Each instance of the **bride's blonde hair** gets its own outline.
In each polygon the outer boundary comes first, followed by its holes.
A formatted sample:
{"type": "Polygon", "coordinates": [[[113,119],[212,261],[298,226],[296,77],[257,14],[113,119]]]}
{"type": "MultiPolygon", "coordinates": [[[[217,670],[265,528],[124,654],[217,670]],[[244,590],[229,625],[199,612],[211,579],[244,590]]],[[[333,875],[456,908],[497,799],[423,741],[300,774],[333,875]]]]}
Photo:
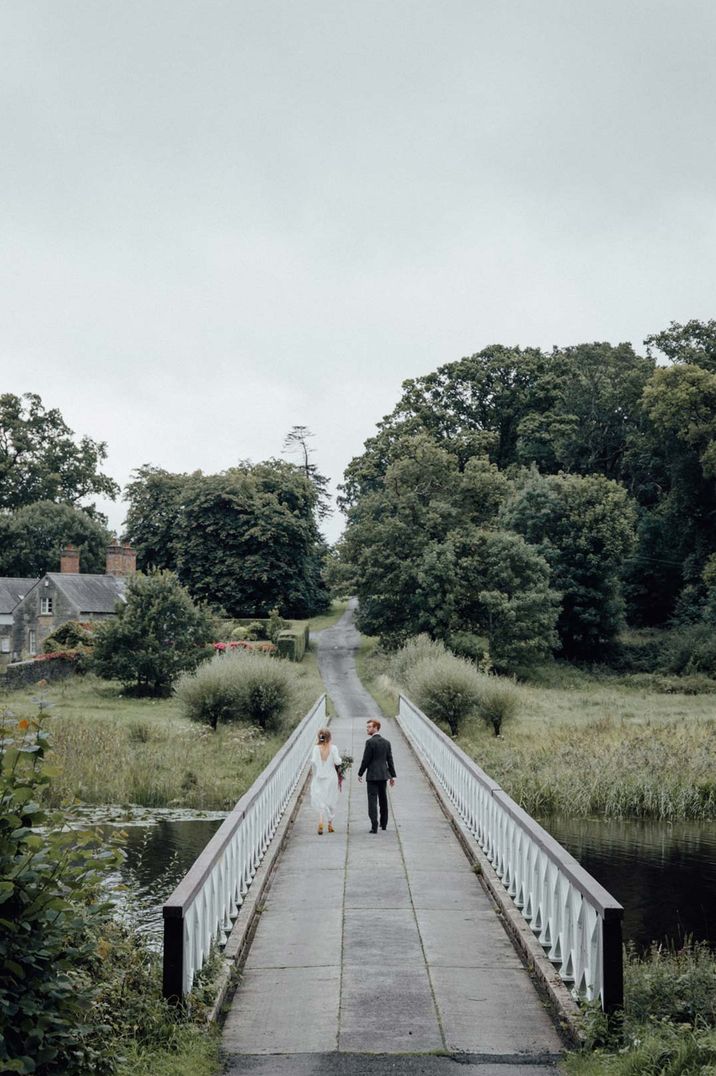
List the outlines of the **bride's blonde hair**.
{"type": "Polygon", "coordinates": [[[317,739],[318,744],[322,744],[330,742],[332,737],[329,728],[322,728],[318,730],[317,739]]]}

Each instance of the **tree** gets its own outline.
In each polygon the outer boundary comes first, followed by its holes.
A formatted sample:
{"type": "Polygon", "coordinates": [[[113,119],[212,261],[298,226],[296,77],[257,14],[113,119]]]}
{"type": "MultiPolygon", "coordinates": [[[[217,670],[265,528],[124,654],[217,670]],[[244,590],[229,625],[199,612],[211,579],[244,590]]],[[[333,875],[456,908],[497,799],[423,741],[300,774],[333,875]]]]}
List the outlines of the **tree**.
{"type": "Polygon", "coordinates": [[[313,450],[308,443],[315,436],[307,426],[293,426],[285,438],[283,449],[284,453],[297,453],[302,459],[302,467],[306,478],[314,484],[317,493],[316,506],[316,513],[319,520],[323,520],[332,514],[332,509],[330,495],[328,491],[329,479],[318,471],[316,465],[310,462],[310,456],[313,450]]]}
{"type": "Polygon", "coordinates": [[[647,351],[651,355],[653,350],[660,352],[672,363],[688,363],[716,373],[716,320],[702,321],[693,319],[682,325],[676,322],[671,322],[669,328],[646,338],[647,351]]]}
{"type": "Polygon", "coordinates": [[[105,442],[96,442],[85,436],[78,443],[57,409],[46,411],[39,395],[28,393],[21,397],[11,394],[0,394],[0,509],[12,510],[39,501],[47,501],[77,505],[88,496],[99,495],[114,499],[120,491],[118,485],[99,469],[107,455],[105,442]]]}
{"type": "Polygon", "coordinates": [[[126,540],[131,544],[137,555],[137,564],[142,572],[153,568],[177,571],[177,541],[184,493],[190,481],[199,477],[173,473],[147,464],[133,472],[132,481],[125,487],[124,497],[129,503],[124,532],[126,540]]]}
{"type": "Polygon", "coordinates": [[[94,671],[101,677],[118,680],[140,695],[164,696],[169,694],[172,684],[182,672],[196,668],[211,652],[207,645],[213,635],[213,620],[205,609],[194,604],[188,592],[179,583],[173,572],[155,571],[148,574],[138,573],[127,581],[126,604],[118,604],[116,618],[100,625],[96,633],[93,660],[94,671]]]}
{"type": "Polygon", "coordinates": [[[321,575],[326,548],[316,523],[317,488],[302,468],[277,460],[255,465],[245,462],[218,475],[174,474],[148,466],[137,471],[126,493],[130,504],[125,535],[137,550],[140,568],[163,567],[174,569],[193,597],[235,616],[267,614],[275,606],[288,616],[308,616],[327,607],[329,597],[321,575]]]}
{"type": "Polygon", "coordinates": [[[503,526],[522,535],[550,564],[552,585],[563,596],[557,626],[563,652],[569,657],[588,658],[602,655],[623,624],[624,608],[621,579],[625,561],[633,546],[637,510],[622,486],[599,475],[566,475],[542,476],[533,468],[516,480],[514,492],[505,505],[500,517],[503,526]]]}
{"type": "Polygon", "coordinates": [[[105,571],[106,550],[112,536],[100,522],[83,511],[64,504],[42,501],[21,508],[10,514],[0,514],[0,576],[39,577],[46,573],[59,571],[61,550],[70,543],[80,552],[80,571],[88,573],[100,573],[105,571]]]}

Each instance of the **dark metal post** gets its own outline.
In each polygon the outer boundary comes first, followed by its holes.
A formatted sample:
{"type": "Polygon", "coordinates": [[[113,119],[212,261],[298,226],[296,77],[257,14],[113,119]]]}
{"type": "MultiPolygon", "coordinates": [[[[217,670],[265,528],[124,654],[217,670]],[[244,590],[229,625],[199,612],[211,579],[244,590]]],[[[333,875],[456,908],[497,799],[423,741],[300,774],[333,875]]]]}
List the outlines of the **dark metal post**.
{"type": "Polygon", "coordinates": [[[184,927],[184,921],[179,908],[165,908],[164,913],[163,983],[163,997],[174,1004],[179,1004],[183,999],[184,927]]]}
{"type": "Polygon", "coordinates": [[[622,924],[623,909],[605,909],[602,940],[603,950],[603,1006],[605,1013],[610,1014],[622,1009],[624,1000],[623,969],[622,924]]]}

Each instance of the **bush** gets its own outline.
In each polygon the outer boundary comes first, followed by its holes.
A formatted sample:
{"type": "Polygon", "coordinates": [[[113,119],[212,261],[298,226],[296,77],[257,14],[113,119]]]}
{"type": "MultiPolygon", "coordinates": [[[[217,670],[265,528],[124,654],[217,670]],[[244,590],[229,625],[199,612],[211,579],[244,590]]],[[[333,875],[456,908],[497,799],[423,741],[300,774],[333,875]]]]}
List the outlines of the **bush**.
{"type": "Polygon", "coordinates": [[[244,641],[248,639],[249,632],[247,627],[246,627],[240,625],[232,629],[230,636],[231,640],[236,641],[244,641]]]}
{"type": "Polygon", "coordinates": [[[106,1025],[101,1012],[96,1009],[100,991],[96,976],[98,936],[111,917],[111,904],[97,899],[102,876],[118,863],[118,853],[102,850],[94,836],[61,829],[63,818],[46,814],[41,804],[50,780],[43,761],[50,741],[40,721],[21,720],[14,728],[4,723],[0,745],[0,913],[3,921],[0,936],[0,1069],[4,1072],[73,1075],[115,1069],[111,1057],[105,1056],[106,1025]]]}
{"type": "Polygon", "coordinates": [[[431,639],[427,634],[423,633],[408,639],[398,651],[392,655],[389,664],[389,671],[398,684],[406,686],[411,669],[420,662],[426,659],[439,657],[448,653],[444,643],[431,639]]]}
{"type": "Polygon", "coordinates": [[[461,723],[479,707],[484,677],[476,670],[473,664],[447,652],[423,658],[411,667],[408,674],[407,683],[410,696],[433,721],[446,723],[454,737],[459,734],[461,723]]]}
{"type": "Polygon", "coordinates": [[[43,647],[44,652],[48,653],[88,646],[92,646],[94,640],[93,633],[77,621],[68,621],[57,628],[45,641],[43,647]]]}
{"type": "Polygon", "coordinates": [[[279,633],[277,637],[276,644],[279,655],[295,662],[302,662],[308,643],[309,631],[306,627],[305,629],[296,629],[284,630],[279,633]]]}
{"type": "Polygon", "coordinates": [[[478,708],[480,716],[488,726],[492,727],[496,736],[500,735],[503,722],[514,717],[519,709],[520,698],[518,690],[512,681],[494,676],[482,677],[479,692],[478,708]]]}
{"type": "Polygon", "coordinates": [[[245,721],[267,729],[276,727],[292,701],[294,680],[294,673],[290,666],[274,661],[269,657],[253,652],[227,652],[199,668],[195,674],[183,676],[177,685],[176,693],[183,711],[190,719],[208,724],[215,729],[220,722],[245,721]]]}
{"type": "Polygon", "coordinates": [[[253,641],[260,640],[266,640],[269,638],[268,631],[268,626],[266,621],[256,620],[250,623],[247,627],[247,633],[246,638],[253,641]]]}
{"type": "Polygon", "coordinates": [[[271,642],[276,643],[281,632],[290,628],[290,624],[280,616],[277,608],[273,608],[270,612],[269,618],[266,627],[266,636],[271,642]]]}
{"type": "Polygon", "coordinates": [[[660,666],[663,672],[680,675],[703,674],[716,678],[716,631],[713,626],[706,623],[700,623],[672,631],[663,644],[660,666]]]}
{"type": "Polygon", "coordinates": [[[447,639],[448,646],[456,654],[461,657],[467,658],[475,663],[481,672],[486,672],[490,671],[489,643],[487,637],[468,632],[452,632],[447,639]]]}

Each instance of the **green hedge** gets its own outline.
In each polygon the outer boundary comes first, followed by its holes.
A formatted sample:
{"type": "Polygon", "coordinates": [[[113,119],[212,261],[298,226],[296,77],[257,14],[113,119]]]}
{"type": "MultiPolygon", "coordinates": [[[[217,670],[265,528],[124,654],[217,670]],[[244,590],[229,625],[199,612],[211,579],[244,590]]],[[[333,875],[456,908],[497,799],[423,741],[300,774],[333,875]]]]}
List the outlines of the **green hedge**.
{"type": "Polygon", "coordinates": [[[278,634],[276,643],[279,656],[287,658],[292,661],[297,662],[302,661],[306,650],[309,644],[309,627],[307,624],[304,628],[290,629],[285,629],[278,634]]]}

